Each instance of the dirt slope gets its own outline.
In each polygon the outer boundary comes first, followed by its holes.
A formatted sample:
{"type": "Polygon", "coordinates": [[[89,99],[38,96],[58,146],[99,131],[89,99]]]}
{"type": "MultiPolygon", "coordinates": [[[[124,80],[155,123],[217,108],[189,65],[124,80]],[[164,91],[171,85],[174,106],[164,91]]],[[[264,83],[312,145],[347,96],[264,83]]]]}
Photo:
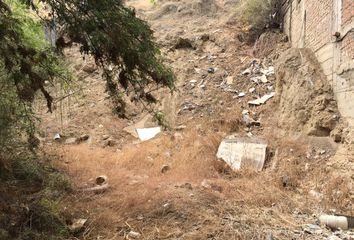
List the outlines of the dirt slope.
{"type": "MultiPolygon", "coordinates": [[[[64,201],[69,210],[68,218],[88,218],[88,224],[79,239],[125,239],[131,230],[138,233],[140,239],[320,239],[332,235],[330,230],[323,228],[320,234],[310,233],[303,230],[306,225],[315,223],[319,214],[332,212],[353,214],[353,158],[350,151],[333,142],[329,137],[308,137],[301,134],[289,134],[289,129],[279,128],[279,105],[275,98],[260,106],[249,106],[248,102],[276,90],[275,75],[270,75],[265,83],[249,80],[252,76],[240,74],[246,69],[258,63],[264,70],[273,67],[281,52],[288,47],[284,36],[275,31],[269,33],[272,44],[266,43],[268,37],[263,37],[254,48],[240,41],[240,28],[235,24],[228,24],[235,4],[231,1],[200,0],[196,1],[159,1],[155,7],[144,0],[133,0],[126,3],[135,7],[139,16],[147,20],[151,25],[165,57],[176,73],[178,90],[172,95],[161,89],[157,94],[163,99],[156,107],[165,112],[171,128],[152,140],[141,143],[124,129],[139,121],[144,126],[156,125],[139,106],[130,105],[130,120],[117,119],[111,112],[111,105],[105,93],[102,79],[89,58],[83,62],[74,48],[66,54],[82,83],[75,87],[80,90],[59,102],[56,115],[43,114],[43,135],[46,139],[44,148],[63,157],[57,164],[71,175],[77,189],[93,186],[95,177],[102,175],[108,175],[109,190],[101,194],[76,192],[64,201]],[[243,171],[234,173],[215,157],[219,142],[226,136],[235,133],[240,136],[259,136],[266,139],[269,145],[270,155],[263,172],[258,173],[243,171]],[[68,137],[89,134],[89,141],[77,145],[67,145],[50,140],[57,131],[68,137]],[[251,117],[261,122],[261,126],[248,126],[241,120],[243,110],[249,111],[251,117]],[[339,146],[346,159],[334,154],[339,146]]],[[[289,118],[282,114],[282,122],[289,118]]]]}

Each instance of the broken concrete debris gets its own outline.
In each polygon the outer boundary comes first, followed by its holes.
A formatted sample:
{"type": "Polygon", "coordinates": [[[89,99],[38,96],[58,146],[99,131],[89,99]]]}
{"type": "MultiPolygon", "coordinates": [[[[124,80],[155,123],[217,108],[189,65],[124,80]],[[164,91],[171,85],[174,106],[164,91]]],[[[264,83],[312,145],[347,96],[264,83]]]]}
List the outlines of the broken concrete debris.
{"type": "Polygon", "coordinates": [[[261,124],[260,122],[255,120],[251,117],[250,116],[248,112],[248,111],[242,114],[242,122],[248,127],[256,126],[260,126],[261,124]]]}
{"type": "Polygon", "coordinates": [[[146,141],[151,139],[158,135],[161,131],[161,127],[156,127],[152,128],[142,128],[136,129],[138,136],[141,141],[146,141]]]}
{"type": "Polygon", "coordinates": [[[272,92],[272,93],[264,95],[264,96],[255,100],[251,101],[248,102],[249,105],[253,105],[258,106],[263,104],[267,102],[267,101],[275,96],[275,92],[272,92]]]}
{"type": "Polygon", "coordinates": [[[250,168],[260,172],[263,168],[266,157],[267,144],[263,140],[256,138],[244,138],[228,137],[222,141],[220,145],[217,153],[217,157],[223,160],[234,170],[239,170],[242,168],[250,168]]]}

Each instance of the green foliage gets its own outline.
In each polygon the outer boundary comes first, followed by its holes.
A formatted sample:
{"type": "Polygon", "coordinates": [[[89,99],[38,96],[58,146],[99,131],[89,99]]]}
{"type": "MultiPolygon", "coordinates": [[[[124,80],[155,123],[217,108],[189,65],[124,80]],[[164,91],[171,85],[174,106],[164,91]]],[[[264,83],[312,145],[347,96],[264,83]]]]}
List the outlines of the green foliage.
{"type": "Polygon", "coordinates": [[[44,0],[51,8],[56,16],[57,21],[61,28],[61,32],[62,36],[57,40],[57,47],[62,48],[74,42],[80,44],[82,53],[92,55],[96,61],[104,70],[104,75],[107,81],[107,87],[117,107],[116,109],[124,113],[124,104],[121,97],[122,93],[131,90],[135,92],[139,99],[149,102],[149,98],[146,90],[151,84],[155,84],[167,87],[172,90],[175,88],[174,83],[175,79],[171,70],[163,64],[158,47],[154,41],[153,33],[146,22],[136,17],[134,10],[123,6],[122,1],[118,0],[105,0],[97,1],[89,0],[85,1],[75,0],[58,1],[56,0],[44,0]]]}
{"type": "Polygon", "coordinates": [[[277,0],[242,0],[238,8],[238,12],[244,25],[252,29],[257,31],[262,30],[272,23],[275,19],[271,16],[276,13],[277,7],[277,0]]]}
{"type": "Polygon", "coordinates": [[[167,121],[165,113],[161,111],[156,111],[158,112],[155,112],[153,117],[156,122],[157,120],[158,125],[164,127],[162,128],[168,129],[169,127],[168,121],[167,121]]]}

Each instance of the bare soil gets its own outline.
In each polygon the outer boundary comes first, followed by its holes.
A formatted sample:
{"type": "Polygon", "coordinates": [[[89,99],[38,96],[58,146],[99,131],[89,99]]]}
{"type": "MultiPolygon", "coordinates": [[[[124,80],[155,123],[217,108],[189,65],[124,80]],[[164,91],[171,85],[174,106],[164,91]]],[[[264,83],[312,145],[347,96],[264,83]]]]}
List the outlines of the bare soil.
{"type": "MultiPolygon", "coordinates": [[[[129,104],[129,119],[120,119],[111,113],[111,104],[105,91],[104,82],[91,59],[82,60],[75,48],[68,51],[66,55],[71,66],[82,81],[69,92],[55,88],[57,99],[57,109],[52,116],[42,111],[42,125],[43,149],[62,158],[55,164],[70,175],[77,191],[65,199],[62,211],[68,213],[68,218],[87,218],[88,222],[78,239],[127,239],[131,230],[140,234],[139,239],[323,239],[332,235],[332,231],[322,226],[323,233],[313,235],[303,230],[306,224],[315,224],[320,214],[327,213],[354,214],[353,175],[353,153],[347,146],[335,142],[327,134],[320,137],[309,136],[294,112],[293,105],[278,101],[277,96],[261,106],[249,106],[248,102],[276,89],[276,75],[268,76],[268,83],[255,83],[247,76],[241,74],[254,59],[265,69],[275,65],[283,51],[289,47],[285,37],[276,30],[269,31],[254,47],[242,42],[242,28],[232,21],[235,2],[210,0],[190,1],[160,1],[153,5],[144,0],[131,0],[126,3],[135,7],[139,16],[147,20],[154,30],[156,38],[162,48],[163,55],[176,73],[178,90],[172,94],[165,90],[159,90],[155,94],[162,100],[157,104],[144,109],[139,105],[129,104]],[[222,139],[231,134],[242,136],[252,135],[266,139],[269,146],[269,157],[262,172],[242,171],[234,172],[216,158],[217,149],[222,139]],[[138,122],[144,126],[157,126],[146,110],[154,108],[164,112],[171,128],[150,141],[141,142],[124,129],[138,122]],[[79,189],[94,186],[95,177],[107,175],[109,187],[106,192],[98,194],[83,192],[79,189]],[[67,145],[51,140],[56,132],[61,132],[63,138],[88,134],[91,138],[86,142],[75,145],[67,145]],[[247,127],[242,121],[242,110],[248,110],[253,118],[261,122],[261,126],[247,127]],[[182,37],[188,44],[176,45],[182,37]],[[168,171],[161,171],[164,166],[168,166],[168,171]],[[288,126],[284,128],[284,122],[290,122],[288,126]],[[243,92],[246,96],[238,97],[243,92]]],[[[290,82],[286,91],[295,91],[296,84],[290,82]]],[[[308,101],[310,117],[317,117],[308,101]]],[[[282,66],[285,77],[290,76],[289,70],[282,66]]],[[[45,107],[38,103],[39,111],[45,107]]]]}

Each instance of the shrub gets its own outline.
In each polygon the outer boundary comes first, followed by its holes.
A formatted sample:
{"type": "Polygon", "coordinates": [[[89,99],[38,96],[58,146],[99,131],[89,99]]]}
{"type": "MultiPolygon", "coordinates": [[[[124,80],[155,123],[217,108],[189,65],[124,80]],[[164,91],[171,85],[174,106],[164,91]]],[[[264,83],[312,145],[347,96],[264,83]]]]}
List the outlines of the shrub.
{"type": "Polygon", "coordinates": [[[239,15],[243,24],[247,30],[254,30],[259,31],[264,29],[272,25],[275,21],[275,14],[277,10],[277,0],[241,0],[238,10],[239,15]]]}

